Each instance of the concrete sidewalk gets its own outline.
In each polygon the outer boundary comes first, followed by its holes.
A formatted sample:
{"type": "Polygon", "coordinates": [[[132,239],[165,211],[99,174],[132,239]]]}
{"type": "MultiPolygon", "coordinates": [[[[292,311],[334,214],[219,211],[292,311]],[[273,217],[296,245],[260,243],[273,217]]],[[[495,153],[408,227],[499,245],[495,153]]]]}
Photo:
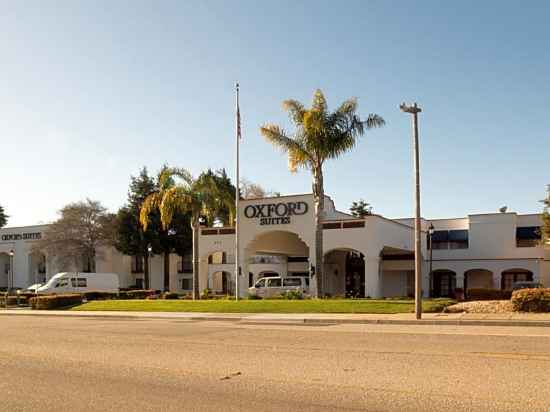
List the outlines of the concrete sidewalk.
{"type": "Polygon", "coordinates": [[[493,314],[471,313],[425,313],[422,320],[416,320],[413,313],[399,314],[274,314],[269,313],[257,314],[235,313],[208,313],[186,312],[137,312],[115,311],[83,311],[43,310],[15,309],[0,309],[0,316],[37,316],[60,317],[88,317],[138,319],[162,319],[196,321],[227,321],[247,324],[264,323],[306,324],[310,323],[335,324],[388,324],[411,325],[462,325],[485,326],[529,326],[550,327],[550,313],[511,313],[493,314]]]}

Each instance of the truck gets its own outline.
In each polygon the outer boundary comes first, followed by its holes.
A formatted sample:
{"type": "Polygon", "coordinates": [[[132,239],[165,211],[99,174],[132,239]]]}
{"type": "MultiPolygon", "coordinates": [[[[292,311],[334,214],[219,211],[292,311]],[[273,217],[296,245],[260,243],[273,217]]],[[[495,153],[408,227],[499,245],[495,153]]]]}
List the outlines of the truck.
{"type": "Polygon", "coordinates": [[[62,272],[55,275],[45,284],[37,289],[37,294],[57,294],[74,292],[79,293],[91,291],[112,292],[116,293],[119,292],[119,276],[114,273],[91,273],[69,272],[62,272]]]}

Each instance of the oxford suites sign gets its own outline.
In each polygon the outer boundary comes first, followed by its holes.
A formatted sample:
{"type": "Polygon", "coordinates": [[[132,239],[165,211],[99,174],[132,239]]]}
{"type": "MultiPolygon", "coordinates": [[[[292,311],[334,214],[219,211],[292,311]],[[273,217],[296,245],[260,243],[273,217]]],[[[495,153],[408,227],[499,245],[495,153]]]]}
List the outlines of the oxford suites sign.
{"type": "Polygon", "coordinates": [[[16,233],[4,234],[1,236],[1,240],[4,241],[8,241],[29,240],[38,240],[42,238],[42,233],[38,232],[29,232],[25,233],[16,233]]]}
{"type": "Polygon", "coordinates": [[[284,202],[265,204],[247,205],[244,210],[244,216],[249,219],[254,219],[258,220],[260,225],[267,225],[290,224],[292,217],[305,215],[308,211],[309,207],[307,203],[302,201],[296,202],[284,202]]]}

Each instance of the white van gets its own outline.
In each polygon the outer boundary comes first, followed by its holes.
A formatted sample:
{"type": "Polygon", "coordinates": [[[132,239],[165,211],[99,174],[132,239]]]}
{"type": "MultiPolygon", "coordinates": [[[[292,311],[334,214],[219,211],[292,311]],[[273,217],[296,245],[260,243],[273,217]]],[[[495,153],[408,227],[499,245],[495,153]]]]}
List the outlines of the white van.
{"type": "Polygon", "coordinates": [[[253,286],[248,289],[249,294],[264,298],[268,298],[281,295],[282,294],[291,291],[298,291],[303,294],[307,294],[309,291],[308,283],[309,279],[304,277],[291,276],[287,277],[273,277],[269,276],[258,280],[253,286]]]}
{"type": "Polygon", "coordinates": [[[77,293],[90,291],[115,292],[119,292],[119,278],[117,274],[111,273],[87,273],[63,272],[55,275],[44,285],[38,288],[37,293],[42,294],[55,294],[75,292],[77,293]]]}

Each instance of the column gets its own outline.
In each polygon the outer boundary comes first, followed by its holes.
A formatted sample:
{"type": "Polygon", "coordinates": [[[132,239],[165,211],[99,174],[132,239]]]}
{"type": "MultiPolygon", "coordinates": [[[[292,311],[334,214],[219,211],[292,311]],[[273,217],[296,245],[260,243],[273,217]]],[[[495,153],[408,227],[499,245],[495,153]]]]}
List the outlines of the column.
{"type": "Polygon", "coordinates": [[[493,272],[492,279],[492,287],[495,289],[501,289],[501,274],[500,270],[495,270],[497,271],[493,272]]]}
{"type": "Polygon", "coordinates": [[[456,288],[459,288],[464,289],[464,281],[465,277],[463,273],[461,274],[457,274],[456,277],[456,288]]]}
{"type": "Polygon", "coordinates": [[[374,298],[380,298],[382,294],[382,282],[380,274],[380,260],[379,256],[370,256],[364,258],[365,262],[365,295],[374,298]]]}

